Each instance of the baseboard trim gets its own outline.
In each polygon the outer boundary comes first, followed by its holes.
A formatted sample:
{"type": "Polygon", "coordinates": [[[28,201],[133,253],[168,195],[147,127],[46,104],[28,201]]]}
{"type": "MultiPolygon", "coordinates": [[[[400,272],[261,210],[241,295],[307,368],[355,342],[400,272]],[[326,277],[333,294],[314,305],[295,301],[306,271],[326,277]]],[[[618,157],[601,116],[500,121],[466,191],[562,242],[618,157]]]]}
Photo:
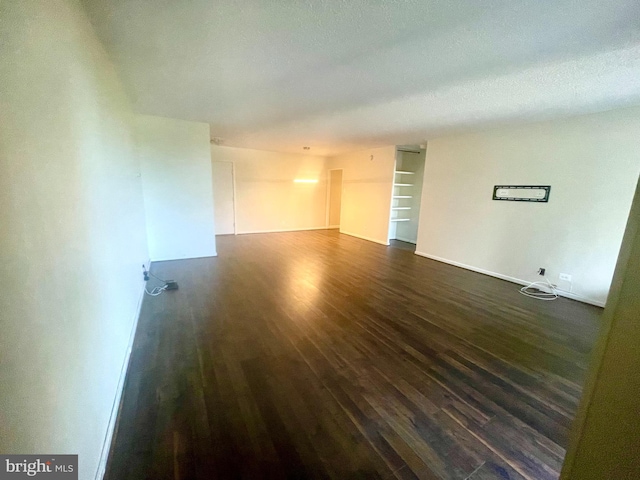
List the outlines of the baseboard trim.
{"type": "Polygon", "coordinates": [[[340,225],[330,225],[325,228],[329,229],[339,229],[340,227],[340,225]]]}
{"type": "MultiPolygon", "coordinates": [[[[135,314],[128,344],[122,366],[107,428],[95,478],[97,480],[103,480],[105,473],[114,436],[123,392],[134,340],[145,294],[145,283],[143,280],[135,314]]],[[[146,264],[150,269],[151,259],[146,264]]]]}
{"type": "Polygon", "coordinates": [[[163,262],[168,261],[183,260],[196,259],[203,258],[207,258],[218,257],[217,252],[215,253],[210,255],[206,255],[190,257],[180,257],[174,258],[176,257],[159,258],[150,260],[150,262],[163,262]]]}
{"type": "Polygon", "coordinates": [[[237,232],[238,235],[252,234],[273,233],[283,233],[288,232],[305,231],[322,230],[326,230],[328,227],[323,226],[321,227],[298,228],[288,229],[264,230],[249,231],[237,232]]]}
{"type": "MultiPolygon", "coordinates": [[[[417,251],[413,252],[417,255],[437,261],[479,273],[497,278],[517,284],[522,285],[528,285],[532,282],[517,278],[505,275],[465,264],[433,255],[422,252],[417,251]]],[[[605,307],[605,302],[600,301],[561,290],[556,290],[559,295],[567,298],[603,308],[605,307]]]]}
{"type": "Polygon", "coordinates": [[[383,242],[379,240],[364,236],[357,234],[352,233],[341,230],[340,229],[340,233],[361,239],[387,246],[389,246],[389,241],[383,242]]]}

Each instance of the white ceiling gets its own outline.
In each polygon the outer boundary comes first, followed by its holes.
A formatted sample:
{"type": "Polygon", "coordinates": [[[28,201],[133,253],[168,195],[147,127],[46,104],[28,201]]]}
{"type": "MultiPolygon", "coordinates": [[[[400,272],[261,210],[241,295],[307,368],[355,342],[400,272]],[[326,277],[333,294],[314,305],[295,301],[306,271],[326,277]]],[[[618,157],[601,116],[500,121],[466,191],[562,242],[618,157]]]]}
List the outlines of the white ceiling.
{"type": "Polygon", "coordinates": [[[222,0],[83,0],[101,39],[111,55],[138,112],[210,123],[212,137],[222,137],[224,145],[303,153],[302,146],[311,145],[310,154],[329,155],[353,149],[392,144],[419,144],[435,135],[500,123],[540,119],[640,104],[640,2],[634,0],[222,0]]]}

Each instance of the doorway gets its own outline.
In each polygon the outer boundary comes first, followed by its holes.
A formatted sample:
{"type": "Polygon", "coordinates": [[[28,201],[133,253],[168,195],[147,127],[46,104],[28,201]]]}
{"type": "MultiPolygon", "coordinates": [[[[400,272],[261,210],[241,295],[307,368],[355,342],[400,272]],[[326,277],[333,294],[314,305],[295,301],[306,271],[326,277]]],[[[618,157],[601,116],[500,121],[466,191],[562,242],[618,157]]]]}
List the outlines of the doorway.
{"type": "Polygon", "coordinates": [[[214,209],[215,235],[235,234],[235,195],[234,172],[234,166],[232,162],[220,161],[213,161],[212,166],[214,209]]]}
{"type": "Polygon", "coordinates": [[[417,242],[418,228],[426,150],[419,147],[411,148],[397,148],[396,157],[396,164],[394,174],[393,192],[389,228],[389,241],[392,246],[399,246],[405,249],[414,249],[417,242]]]}
{"type": "Polygon", "coordinates": [[[340,227],[341,209],[342,185],[343,175],[343,169],[333,169],[328,171],[329,177],[328,181],[327,218],[327,227],[331,229],[340,227]]]}

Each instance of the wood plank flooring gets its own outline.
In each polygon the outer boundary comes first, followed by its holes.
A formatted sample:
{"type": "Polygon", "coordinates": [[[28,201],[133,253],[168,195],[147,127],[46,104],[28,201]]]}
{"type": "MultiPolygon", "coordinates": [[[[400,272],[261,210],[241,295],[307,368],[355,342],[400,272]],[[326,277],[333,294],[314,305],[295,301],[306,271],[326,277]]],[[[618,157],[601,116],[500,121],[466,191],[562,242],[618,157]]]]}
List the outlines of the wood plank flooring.
{"type": "Polygon", "coordinates": [[[132,479],[323,478],[350,479],[398,478],[487,480],[558,479],[570,427],[580,395],[590,351],[598,332],[600,309],[565,299],[545,303],[519,295],[517,285],[416,256],[407,250],[382,246],[330,231],[284,233],[218,237],[218,257],[157,263],[152,270],[158,276],[179,281],[180,290],[144,299],[106,478],[114,480],[132,479]]]}

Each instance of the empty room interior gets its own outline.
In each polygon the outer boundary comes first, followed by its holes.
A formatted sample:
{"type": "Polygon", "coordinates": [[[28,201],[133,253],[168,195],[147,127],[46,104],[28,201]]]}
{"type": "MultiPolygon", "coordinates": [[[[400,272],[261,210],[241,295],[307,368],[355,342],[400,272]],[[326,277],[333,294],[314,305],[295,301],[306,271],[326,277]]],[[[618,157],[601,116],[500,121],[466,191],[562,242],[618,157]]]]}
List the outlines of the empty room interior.
{"type": "Polygon", "coordinates": [[[632,480],[640,478],[640,5],[634,0],[481,1],[320,0],[294,1],[2,0],[0,12],[0,478],[39,478],[54,470],[69,479],[251,479],[632,480]]]}

